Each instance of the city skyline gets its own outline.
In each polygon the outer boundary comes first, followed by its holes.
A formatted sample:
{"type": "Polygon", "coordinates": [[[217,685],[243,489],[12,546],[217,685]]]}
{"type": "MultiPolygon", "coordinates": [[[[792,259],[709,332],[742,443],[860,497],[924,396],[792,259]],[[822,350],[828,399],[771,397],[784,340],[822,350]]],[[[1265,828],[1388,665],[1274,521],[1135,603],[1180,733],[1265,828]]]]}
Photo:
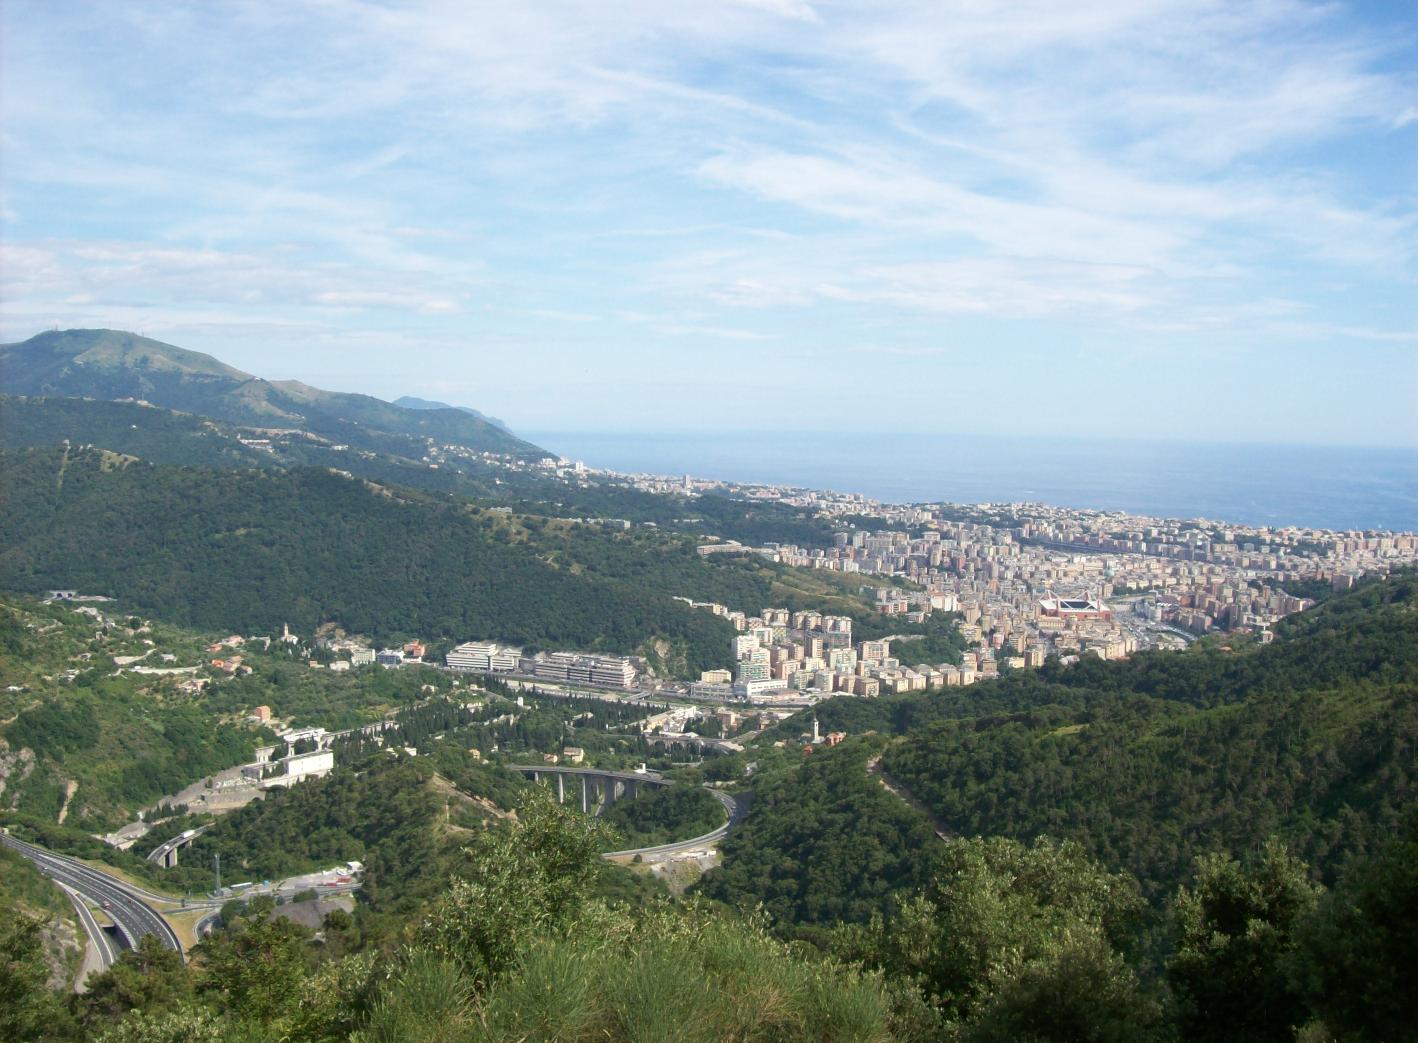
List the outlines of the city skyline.
{"type": "Polygon", "coordinates": [[[4,10],[1,336],[12,342],[54,325],[130,328],[259,374],[392,398],[409,393],[485,410],[520,430],[877,429],[870,390],[894,402],[904,430],[1045,435],[1061,416],[1085,416],[1099,437],[1144,433],[1160,422],[1205,440],[1418,446],[1418,310],[1413,261],[1418,243],[1418,90],[1414,19],[1374,4],[1127,2],[1066,11],[1046,4],[869,6],[749,1],[686,10],[546,4],[493,14],[435,2],[388,7],[344,1],[209,9],[17,4],[4,10]]]}

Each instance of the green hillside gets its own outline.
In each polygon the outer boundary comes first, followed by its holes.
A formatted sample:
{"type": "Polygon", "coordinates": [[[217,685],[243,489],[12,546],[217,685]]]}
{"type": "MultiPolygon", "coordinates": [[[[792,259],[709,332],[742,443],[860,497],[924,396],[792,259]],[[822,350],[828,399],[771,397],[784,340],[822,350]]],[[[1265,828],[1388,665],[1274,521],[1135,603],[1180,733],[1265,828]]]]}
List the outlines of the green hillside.
{"type": "MultiPolygon", "coordinates": [[[[19,449],[62,444],[90,445],[160,464],[225,469],[256,468],[276,470],[297,467],[334,467],[377,482],[392,482],[433,493],[455,494],[470,498],[505,501],[508,492],[496,482],[503,475],[524,473],[494,468],[473,458],[456,467],[432,468],[421,461],[393,452],[352,449],[302,431],[272,435],[268,432],[143,403],[64,397],[36,397],[0,395],[0,448],[19,449]],[[243,437],[263,444],[244,444],[243,437]]],[[[528,475],[526,488],[538,488],[528,475]]]]}
{"type": "MultiPolygon", "coordinates": [[[[1,494],[8,522],[0,541],[0,571],[10,588],[31,591],[67,587],[120,597],[145,614],[192,627],[270,633],[286,623],[307,633],[326,621],[383,639],[406,635],[442,640],[497,639],[535,646],[631,653],[660,641],[658,656],[690,672],[720,664],[727,658],[730,624],[626,577],[545,559],[508,517],[367,483],[327,471],[225,472],[156,466],[97,450],[35,449],[3,457],[8,480],[1,494]]],[[[690,551],[684,567],[699,569],[690,551]]]]}
{"type": "MultiPolygon", "coordinates": [[[[0,847],[0,960],[5,955],[4,920],[5,911],[12,911],[35,923],[44,925],[35,934],[45,958],[36,966],[38,980],[63,988],[77,969],[82,952],[81,933],[75,912],[68,897],[47,878],[41,875],[30,862],[8,848],[0,847]]],[[[4,989],[0,987],[0,1004],[6,997],[4,989]]],[[[0,1028],[5,1023],[0,1015],[0,1028]]]]}
{"type": "Polygon", "coordinates": [[[298,467],[332,467],[370,480],[508,506],[526,513],[557,517],[618,519],[696,535],[711,535],[753,544],[771,541],[823,545],[830,541],[834,525],[799,508],[708,493],[694,498],[647,493],[615,479],[584,485],[548,477],[537,469],[496,466],[474,455],[449,456],[436,468],[423,461],[423,441],[380,439],[376,449],[360,449],[302,431],[276,433],[136,402],[0,394],[0,448],[16,449],[61,444],[91,445],[158,463],[200,467],[284,469],[298,467]],[[242,437],[261,440],[259,447],[242,443],[242,437]]]}
{"type": "Polygon", "coordinates": [[[131,402],[96,401],[78,398],[34,398],[0,395],[0,448],[11,449],[57,445],[67,440],[80,445],[92,445],[157,463],[216,468],[244,468],[270,466],[272,456],[242,444],[234,428],[207,418],[131,402]]]}
{"type": "Polygon", "coordinates": [[[456,409],[482,419],[496,427],[508,431],[507,424],[498,418],[484,414],[477,410],[462,406],[455,406],[439,401],[429,400],[414,396],[406,395],[394,400],[393,404],[407,409],[456,409]]]}
{"type": "Polygon", "coordinates": [[[1292,622],[1275,644],[1232,653],[1218,647],[1093,667],[1072,678],[1070,670],[1042,672],[1020,686],[1036,695],[1036,706],[1018,712],[938,722],[909,733],[886,750],[882,765],[955,832],[1028,838],[1040,833],[1076,840],[1105,863],[1128,869],[1152,889],[1174,885],[1200,850],[1246,851],[1275,834],[1330,879],[1348,856],[1368,851],[1393,832],[1418,795],[1418,768],[1411,753],[1418,744],[1418,582],[1408,576],[1358,590],[1292,622]]]}
{"type": "Polygon", "coordinates": [[[798,770],[755,786],[747,820],[723,842],[724,863],[701,880],[700,893],[748,911],[761,904],[786,933],[804,935],[842,923],[862,923],[895,907],[896,899],[926,885],[936,842],[927,820],[886,790],[867,771],[867,761],[874,752],[866,743],[855,741],[836,749],[816,751],[798,770]]]}
{"type": "Polygon", "coordinates": [[[6,380],[33,386],[56,388],[65,383],[107,380],[113,382],[127,381],[126,388],[142,388],[144,380],[160,378],[186,378],[195,381],[243,383],[254,378],[207,355],[126,332],[102,329],[47,330],[26,341],[0,346],[0,359],[17,370],[7,374],[6,380]]]}
{"type": "Polygon", "coordinates": [[[61,604],[47,605],[10,597],[0,602],[0,757],[0,813],[12,812],[104,832],[124,822],[142,807],[213,772],[247,760],[262,736],[242,720],[251,705],[226,706],[221,685],[199,695],[185,694],[176,685],[188,675],[144,675],[116,670],[116,659],[148,665],[193,665],[206,663],[205,645],[213,639],[121,617],[111,627],[61,604]],[[167,662],[153,652],[173,657],[167,662]]]}
{"type": "MultiPolygon", "coordinates": [[[[945,691],[875,700],[833,699],[814,710],[823,731],[880,732],[883,777],[916,806],[887,793],[880,779],[867,775],[861,746],[818,752],[787,778],[759,781],[747,822],[725,845],[726,863],[703,880],[702,891],[746,908],[763,901],[787,931],[826,919],[862,919],[863,911],[892,909],[902,887],[880,888],[888,873],[865,877],[828,867],[853,865],[883,847],[882,832],[939,829],[950,834],[1031,840],[1040,835],[1076,842],[1103,865],[1135,875],[1146,894],[1160,901],[1186,879],[1196,857],[1215,850],[1241,856],[1275,835],[1310,864],[1317,878],[1331,882],[1350,858],[1370,854],[1399,828],[1418,795],[1418,578],[1407,574],[1362,586],[1286,623],[1276,643],[1232,649],[1218,640],[1203,641],[1186,651],[1139,655],[1126,662],[1081,661],[945,691]],[[811,893],[794,891],[807,875],[818,881],[811,893]],[[886,799],[894,813],[875,807],[886,799]]],[[[794,739],[807,725],[806,712],[761,736],[760,744],[794,739]]],[[[903,842],[884,849],[919,859],[942,846],[903,842]]]]}
{"type": "MultiPolygon", "coordinates": [[[[1227,650],[1220,642],[1123,663],[1049,669],[958,693],[928,693],[907,701],[836,700],[819,708],[822,717],[882,731],[803,755],[792,742],[801,720],[767,734],[731,763],[748,775],[750,811],[698,891],[736,907],[676,901],[604,864],[605,826],[470,754],[470,711],[456,698],[404,710],[396,740],[428,751],[412,761],[365,742],[343,746],[339,771],[221,819],[177,870],[136,870],[197,887],[208,855],[254,878],[360,856],[369,873],[354,915],[332,915],[319,933],[267,918],[268,903],[228,903],[219,928],[186,965],[133,953],[74,1000],[46,989],[34,910],[0,889],[0,954],[10,972],[0,1022],[10,1039],[193,1040],[624,1040],[1101,1041],[1392,1041],[1412,1038],[1413,911],[1418,900],[1418,818],[1412,811],[1412,733],[1399,709],[1413,701],[1415,581],[1404,576],[1365,586],[1295,620],[1276,644],[1227,650]],[[933,812],[958,790],[989,836],[942,839],[903,796],[923,796],[933,812]],[[1202,808],[1225,811],[1202,762],[1230,774],[1249,829],[1209,830],[1202,808]],[[1078,805],[1091,829],[1034,838],[1022,816],[1078,805]],[[1339,841],[1310,866],[1291,852],[1342,819],[1339,841]],[[1060,743],[1110,729],[1111,740],[1056,758],[1060,743]],[[1179,852],[1150,843],[1171,820],[1180,823],[1179,852]],[[1370,735],[1369,759],[1350,757],[1351,737],[1370,735]],[[1174,854],[1189,859],[1179,881],[1166,880],[1174,854]],[[1136,851],[1114,846],[1134,831],[1136,851]],[[516,800],[516,819],[497,812],[516,800]]],[[[48,672],[57,664],[40,615],[6,638],[21,671],[48,672]]],[[[70,827],[14,819],[26,835],[94,857],[103,846],[70,827]]],[[[42,728],[55,742],[83,728],[42,728]]],[[[133,853],[103,856],[135,869],[133,853]]]]}
{"type": "Polygon", "coordinates": [[[477,450],[536,457],[546,453],[474,414],[458,409],[408,409],[365,395],[324,391],[295,381],[267,381],[232,368],[207,355],[117,330],[71,330],[43,332],[23,342],[0,346],[0,391],[11,395],[80,397],[107,400],[133,399],[226,422],[260,428],[301,430],[359,448],[419,456],[428,440],[477,450]]]}

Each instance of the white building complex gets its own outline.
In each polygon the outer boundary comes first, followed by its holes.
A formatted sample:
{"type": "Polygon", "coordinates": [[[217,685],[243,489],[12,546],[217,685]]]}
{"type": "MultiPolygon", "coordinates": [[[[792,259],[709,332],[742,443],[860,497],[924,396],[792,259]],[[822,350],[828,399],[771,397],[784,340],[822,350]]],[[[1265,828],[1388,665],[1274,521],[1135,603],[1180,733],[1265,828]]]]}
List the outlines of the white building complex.
{"type": "Polygon", "coordinates": [[[509,673],[517,670],[521,656],[520,648],[489,642],[467,642],[457,646],[445,656],[446,665],[453,671],[509,673]]]}
{"type": "Polygon", "coordinates": [[[269,756],[274,747],[258,750],[258,762],[242,767],[242,777],[250,781],[259,782],[263,789],[287,787],[308,778],[319,778],[329,774],[334,769],[334,751],[327,749],[318,749],[311,752],[276,758],[269,756]],[[266,758],[260,757],[265,752],[266,758]]]}
{"type": "Polygon", "coordinates": [[[569,652],[555,652],[539,656],[534,660],[532,673],[538,678],[573,683],[583,683],[627,688],[633,686],[637,672],[631,658],[569,652]]]}
{"type": "Polygon", "coordinates": [[[447,667],[453,671],[483,673],[520,673],[551,681],[626,688],[633,687],[638,675],[635,661],[627,657],[560,651],[524,657],[520,648],[489,642],[467,642],[456,647],[444,656],[447,667]]]}

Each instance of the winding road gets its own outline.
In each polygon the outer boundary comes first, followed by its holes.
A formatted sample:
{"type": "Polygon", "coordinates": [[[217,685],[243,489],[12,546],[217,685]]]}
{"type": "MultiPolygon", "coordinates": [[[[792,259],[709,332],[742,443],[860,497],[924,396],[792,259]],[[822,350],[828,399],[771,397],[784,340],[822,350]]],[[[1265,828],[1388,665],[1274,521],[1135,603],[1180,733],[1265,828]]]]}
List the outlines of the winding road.
{"type": "Polygon", "coordinates": [[[98,923],[85,899],[77,892],[65,884],[57,883],[70,899],[88,942],[80,967],[74,979],[74,992],[85,992],[88,978],[92,975],[107,970],[118,959],[118,950],[108,932],[98,923]]]}
{"type": "Polygon", "coordinates": [[[213,824],[209,823],[193,829],[189,829],[180,834],[165,841],[152,850],[147,856],[148,861],[161,866],[168,866],[168,857],[189,844],[211,828],[213,824]]]}
{"type": "Polygon", "coordinates": [[[690,839],[646,847],[629,849],[603,853],[602,858],[609,858],[639,855],[643,856],[669,854],[692,849],[717,841],[723,837],[742,820],[746,812],[745,805],[732,796],[721,791],[708,790],[725,807],[728,817],[724,824],[712,831],[690,839]]]}
{"type": "MultiPolygon", "coordinates": [[[[706,789],[724,806],[727,814],[726,822],[710,832],[682,841],[602,853],[602,857],[608,859],[623,857],[662,855],[690,850],[719,840],[742,821],[747,812],[745,804],[729,794],[705,785],[706,789]]],[[[668,787],[675,783],[657,773],[643,774],[590,767],[577,767],[543,764],[508,764],[507,769],[526,775],[553,775],[590,777],[658,787],[668,787]]]]}

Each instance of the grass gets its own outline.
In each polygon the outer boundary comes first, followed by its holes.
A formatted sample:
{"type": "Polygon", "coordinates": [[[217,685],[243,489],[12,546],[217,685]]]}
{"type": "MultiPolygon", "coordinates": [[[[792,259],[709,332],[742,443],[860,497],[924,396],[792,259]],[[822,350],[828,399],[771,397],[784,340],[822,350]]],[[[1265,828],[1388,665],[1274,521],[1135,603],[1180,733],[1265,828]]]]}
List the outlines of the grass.
{"type": "Polygon", "coordinates": [[[874,979],[860,977],[835,966],[799,956],[765,935],[758,925],[734,921],[652,917],[628,938],[585,937],[546,941],[531,951],[512,975],[498,981],[483,999],[474,1039],[493,1041],[540,1039],[583,1041],[611,1039],[648,1043],[690,1043],[816,1040],[872,1041],[886,1039],[887,1004],[874,979]]]}
{"type": "Polygon", "coordinates": [[[164,917],[176,933],[183,948],[184,952],[195,946],[200,940],[196,934],[196,924],[211,911],[206,909],[189,909],[184,911],[163,913],[164,917]]]}

